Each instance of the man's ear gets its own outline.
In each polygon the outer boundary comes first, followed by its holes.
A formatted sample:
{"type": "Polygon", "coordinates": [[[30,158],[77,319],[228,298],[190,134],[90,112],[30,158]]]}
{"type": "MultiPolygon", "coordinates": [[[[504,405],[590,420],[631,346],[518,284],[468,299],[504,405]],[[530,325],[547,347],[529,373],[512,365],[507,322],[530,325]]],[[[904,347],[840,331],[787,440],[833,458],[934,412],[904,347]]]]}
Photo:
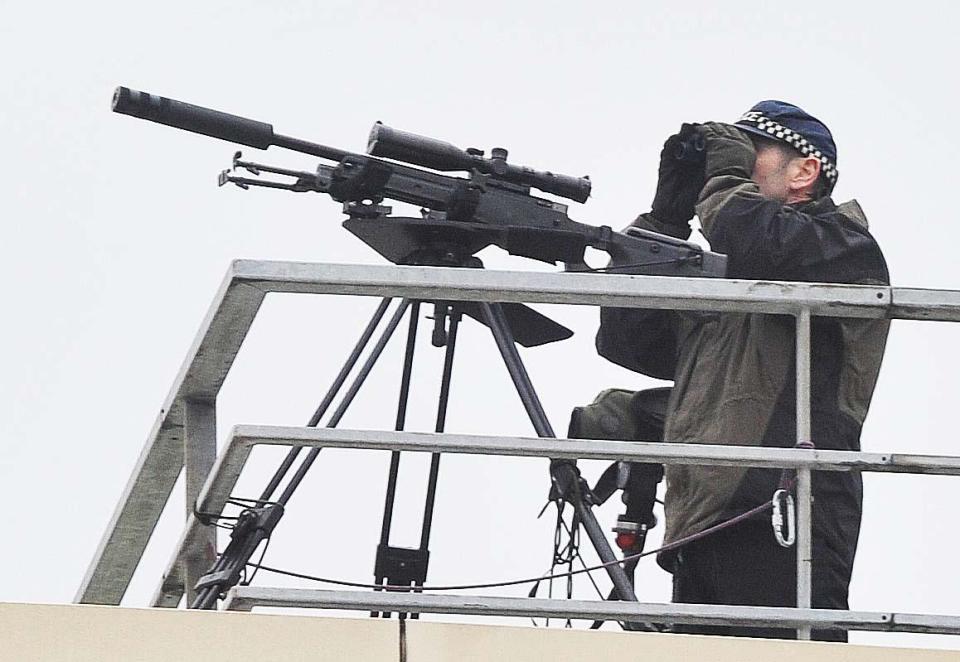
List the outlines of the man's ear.
{"type": "Polygon", "coordinates": [[[814,185],[820,174],[822,165],[819,159],[809,156],[794,160],[795,167],[792,170],[788,183],[789,188],[793,191],[800,191],[814,185]]]}

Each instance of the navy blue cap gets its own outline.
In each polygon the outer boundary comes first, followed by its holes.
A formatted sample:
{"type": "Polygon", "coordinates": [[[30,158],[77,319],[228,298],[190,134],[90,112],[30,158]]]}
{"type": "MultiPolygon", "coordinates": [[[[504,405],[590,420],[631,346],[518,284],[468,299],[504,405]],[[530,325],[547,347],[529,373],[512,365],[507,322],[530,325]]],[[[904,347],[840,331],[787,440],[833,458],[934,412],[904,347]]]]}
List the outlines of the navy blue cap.
{"type": "Polygon", "coordinates": [[[735,123],[737,127],[749,133],[789,144],[805,156],[812,156],[819,159],[822,165],[821,172],[829,181],[832,187],[838,179],[836,146],[830,131],[822,122],[795,105],[775,100],[766,100],[756,104],[735,123]]]}

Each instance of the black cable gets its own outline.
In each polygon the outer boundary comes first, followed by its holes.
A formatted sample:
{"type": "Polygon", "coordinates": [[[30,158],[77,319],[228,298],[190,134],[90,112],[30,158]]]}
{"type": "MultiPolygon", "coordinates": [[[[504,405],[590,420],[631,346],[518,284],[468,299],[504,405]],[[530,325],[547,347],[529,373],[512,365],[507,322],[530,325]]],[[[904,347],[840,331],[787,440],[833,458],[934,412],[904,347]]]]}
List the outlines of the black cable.
{"type": "MultiPolygon", "coordinates": [[[[585,269],[576,269],[568,270],[567,273],[617,273],[624,270],[666,265],[679,264],[687,262],[700,260],[703,257],[700,255],[689,256],[664,260],[603,267],[589,267],[585,269]]],[[[643,275],[641,274],[632,274],[635,275],[643,275]]]]}
{"type": "MultiPolygon", "coordinates": [[[[572,572],[574,567],[574,561],[579,555],[579,523],[577,519],[576,511],[574,511],[571,528],[566,527],[566,522],[561,522],[570,535],[569,536],[570,541],[569,552],[567,559],[567,568],[568,572],[572,572]]],[[[573,584],[574,580],[573,575],[569,575],[566,581],[567,586],[566,595],[566,599],[572,599],[573,595],[573,584]]],[[[572,627],[572,622],[570,618],[566,618],[566,627],[572,627]]]]}
{"type": "Polygon", "coordinates": [[[233,530],[235,525],[222,523],[218,520],[239,520],[239,517],[229,517],[218,514],[210,513],[201,513],[195,510],[194,514],[200,522],[202,526],[221,528],[233,530]]]}
{"type": "Polygon", "coordinates": [[[265,542],[264,547],[259,560],[257,564],[255,564],[253,573],[250,576],[250,577],[243,582],[243,585],[248,585],[252,582],[260,568],[260,566],[264,559],[270,544],[271,538],[268,537],[265,542]]]}
{"type": "MultiPolygon", "coordinates": [[[[194,509],[194,516],[205,526],[216,526],[219,528],[227,528],[231,529],[234,527],[217,524],[218,520],[239,520],[241,515],[226,515],[222,513],[214,513],[202,511],[194,509]]],[[[225,505],[232,505],[241,508],[246,509],[253,505],[257,506],[272,505],[276,505],[276,502],[269,501],[261,499],[254,499],[230,496],[225,502],[225,505]]]]}
{"type": "Polygon", "coordinates": [[[671,551],[691,542],[701,539],[711,534],[739,523],[771,508],[773,503],[767,502],[728,520],[656,549],[623,557],[624,558],[578,570],[544,576],[497,582],[456,585],[422,586],[372,584],[339,580],[279,569],[259,564],[247,563],[265,571],[301,579],[355,588],[362,588],[400,592],[412,592],[467,590],[506,587],[533,583],[547,579],[558,579],[591,572],[663,552],[671,551]]]}
{"type": "MultiPolygon", "coordinates": [[[[550,571],[541,577],[546,580],[553,571],[556,566],[566,563],[572,568],[573,560],[577,560],[584,569],[589,568],[579,550],[579,543],[575,541],[574,533],[562,518],[563,508],[558,504],[558,514],[557,525],[555,529],[553,560],[550,571]],[[558,551],[560,531],[561,527],[567,534],[570,542],[562,551],[558,551]]],[[[587,572],[587,576],[599,597],[604,598],[603,594],[593,577],[591,572],[587,572]]],[[[535,598],[540,582],[537,582],[527,595],[531,598],[535,598]]],[[[572,575],[568,579],[567,599],[572,598],[572,575]]],[[[550,579],[548,597],[552,599],[552,579],[550,579]]],[[[535,619],[531,618],[532,625],[539,627],[535,619]]],[[[545,618],[545,626],[549,627],[549,618],[545,618]]],[[[566,627],[571,627],[571,622],[568,618],[566,627]]]]}
{"type": "MultiPolygon", "coordinates": [[[[587,572],[587,576],[598,595],[601,599],[605,599],[603,594],[592,575],[591,572],[587,572]]],[[[583,558],[578,549],[576,553],[576,556],[585,570],[587,566],[583,558]]],[[[565,522],[563,522],[563,527],[567,530],[568,534],[572,536],[572,534],[567,526],[565,522]]]]}
{"type": "Polygon", "coordinates": [[[254,505],[258,506],[265,505],[277,505],[279,502],[262,499],[256,499],[232,496],[232,495],[226,500],[225,504],[235,505],[239,507],[246,507],[249,505],[254,505]]]}

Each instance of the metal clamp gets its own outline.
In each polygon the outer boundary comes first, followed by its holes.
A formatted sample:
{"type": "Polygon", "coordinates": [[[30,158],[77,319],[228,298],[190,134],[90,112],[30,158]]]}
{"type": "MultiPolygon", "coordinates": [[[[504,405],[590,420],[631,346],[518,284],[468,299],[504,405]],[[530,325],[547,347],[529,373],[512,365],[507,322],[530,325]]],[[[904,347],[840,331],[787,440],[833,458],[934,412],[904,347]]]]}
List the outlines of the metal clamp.
{"type": "Polygon", "coordinates": [[[795,501],[791,492],[781,488],[774,493],[772,500],[772,523],[775,539],[783,547],[791,547],[796,541],[796,514],[795,501]],[[784,536],[784,530],[788,532],[784,536]]]}

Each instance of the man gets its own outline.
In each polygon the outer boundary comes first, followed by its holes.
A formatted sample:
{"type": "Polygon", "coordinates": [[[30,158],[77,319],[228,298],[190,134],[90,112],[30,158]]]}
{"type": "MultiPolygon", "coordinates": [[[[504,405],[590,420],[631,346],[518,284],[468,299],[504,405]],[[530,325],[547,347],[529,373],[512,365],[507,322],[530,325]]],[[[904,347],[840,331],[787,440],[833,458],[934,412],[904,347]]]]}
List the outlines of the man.
{"type": "MultiPolygon", "coordinates": [[[[661,158],[660,179],[651,213],[641,215],[633,224],[686,239],[694,211],[713,250],[728,255],[728,278],[888,285],[889,277],[881,251],[867,229],[864,213],[854,200],[837,206],[829,196],[837,179],[837,149],[827,126],[796,106],[775,100],[758,103],[734,125],[716,123],[688,126],[667,141],[661,158]],[[705,147],[703,171],[676,158],[679,141],[699,132],[705,147]]],[[[602,309],[597,345],[600,354],[620,365],[657,378],[674,380],[664,438],[671,442],[791,447],[796,442],[795,319],[778,315],[602,309]]],[[[675,602],[780,606],[796,605],[796,549],[778,546],[767,514],[705,537],[657,560],[674,575],[675,602]]],[[[811,325],[812,440],[818,449],[859,450],[860,432],[876,382],[888,330],[888,322],[815,317],[811,325]]],[[[778,486],[780,471],[741,467],[667,466],[665,543],[681,540],[770,500],[778,486]]],[[[814,608],[847,609],[848,588],[860,526],[862,483],[858,473],[816,472],[813,479],[813,604],[814,608]]],[[[772,637],[796,636],[785,629],[685,627],[682,631],[772,637]]],[[[846,640],[845,632],[814,632],[814,638],[846,640]]]]}

